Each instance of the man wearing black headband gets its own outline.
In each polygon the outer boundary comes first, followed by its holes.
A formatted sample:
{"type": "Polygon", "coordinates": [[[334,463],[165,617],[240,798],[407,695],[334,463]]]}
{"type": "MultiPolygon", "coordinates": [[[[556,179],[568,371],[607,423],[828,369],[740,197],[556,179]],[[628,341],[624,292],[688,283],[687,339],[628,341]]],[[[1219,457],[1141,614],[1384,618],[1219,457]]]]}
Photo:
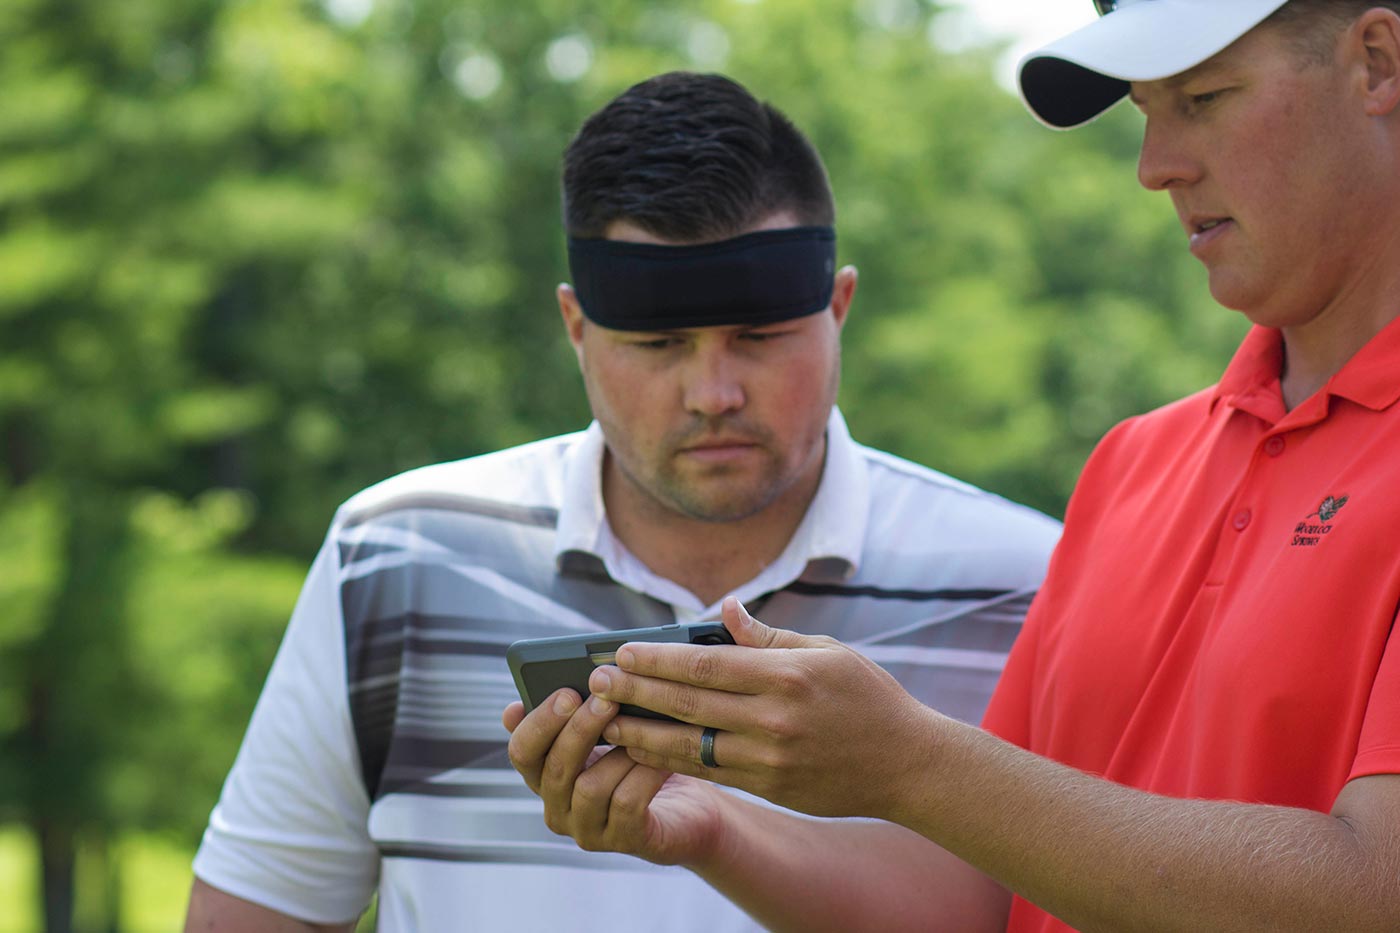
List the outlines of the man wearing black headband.
{"type": "Polygon", "coordinates": [[[1394,931],[1400,929],[1400,345],[1400,2],[1387,0],[1098,0],[1100,19],[1027,58],[1019,74],[1025,101],[1043,123],[1075,127],[1128,97],[1145,118],[1138,174],[1145,187],[1166,194],[1182,223],[1181,245],[1204,264],[1214,298],[1254,324],[1217,385],[1121,424],[1103,439],[1082,474],[1048,575],[979,730],[925,707],[867,659],[835,642],[756,622],[735,600],[723,612],[738,646],[624,645],[588,682],[598,708],[581,707],[556,743],[540,788],[550,818],[584,845],[687,865],[777,929],[818,930],[1394,931]],[[712,780],[815,815],[887,818],[910,832],[875,822],[805,822],[702,789],[712,780]],[[619,702],[684,717],[692,726],[615,715],[619,702]],[[573,776],[594,737],[627,747],[573,776]]]}
{"type": "MultiPolygon", "coordinates": [[[[832,195],[814,148],[780,113],[719,76],[669,74],[631,88],[586,122],[564,156],[564,203],[572,284],[558,287],[558,301],[596,421],[584,432],[402,475],[359,494],[340,510],[309,579],[199,853],[189,926],[198,929],[347,929],[378,887],[378,930],[752,930],[754,921],[691,873],[613,854],[583,852],[545,827],[542,804],[512,768],[499,714],[516,693],[503,655],[511,640],[717,619],[721,597],[734,592],[787,626],[855,643],[920,698],[971,721],[979,716],[1060,529],[1052,520],[924,468],[856,444],[836,408],[841,332],[856,289],[855,269],[836,269],[832,195]]],[[[536,789],[546,747],[523,767],[536,789]]],[[[568,720],[551,703],[537,724],[568,720]]],[[[556,700],[568,712],[580,699],[568,691],[556,700]]]]}

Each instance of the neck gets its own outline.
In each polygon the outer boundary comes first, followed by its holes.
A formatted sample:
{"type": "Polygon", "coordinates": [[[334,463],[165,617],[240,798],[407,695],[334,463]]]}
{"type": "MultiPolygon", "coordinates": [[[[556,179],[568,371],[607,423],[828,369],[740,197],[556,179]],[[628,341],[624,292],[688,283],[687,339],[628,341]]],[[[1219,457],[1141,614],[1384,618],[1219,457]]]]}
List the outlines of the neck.
{"type": "MultiPolygon", "coordinates": [[[[1321,312],[1303,324],[1283,327],[1284,355],[1281,384],[1285,408],[1291,410],[1315,393],[1343,367],[1350,358],[1400,314],[1400,272],[1378,267],[1374,276],[1338,296],[1321,312]]],[[[1378,249],[1374,255],[1397,256],[1400,250],[1389,251],[1378,249]]]]}
{"type": "Polygon", "coordinates": [[[1327,264],[1310,272],[1314,281],[1339,283],[1320,302],[1314,313],[1281,326],[1284,348],[1281,382],[1284,404],[1290,411],[1324,386],[1354,355],[1392,321],[1400,310],[1400,208],[1400,122],[1395,111],[1387,111],[1386,120],[1371,120],[1366,131],[1377,144],[1355,158],[1351,183],[1338,182],[1334,217],[1315,219],[1330,241],[1317,253],[1318,261],[1327,264]]]}
{"type": "Polygon", "coordinates": [[[821,481],[824,459],[824,444],[814,463],[791,487],[781,492],[775,500],[752,515],[729,521],[706,521],[687,516],[650,496],[618,470],[610,454],[605,455],[603,478],[604,507],[614,535],[653,572],[684,587],[708,607],[757,576],[781,555],[804,517],[821,481]]]}

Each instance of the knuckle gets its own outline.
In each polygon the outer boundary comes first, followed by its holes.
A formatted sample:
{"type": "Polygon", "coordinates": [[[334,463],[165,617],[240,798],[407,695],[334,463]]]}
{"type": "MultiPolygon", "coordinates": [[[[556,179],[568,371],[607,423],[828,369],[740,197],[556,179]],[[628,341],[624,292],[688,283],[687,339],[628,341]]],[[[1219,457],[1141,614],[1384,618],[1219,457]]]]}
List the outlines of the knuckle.
{"type": "Polygon", "coordinates": [[[700,734],[694,734],[694,729],[683,729],[678,731],[672,747],[672,755],[687,762],[699,759],[700,751],[700,734]]]}
{"type": "Polygon", "coordinates": [[[787,751],[777,743],[767,742],[755,751],[759,766],[769,772],[775,774],[783,773],[789,763],[787,751]]]}
{"type": "Polygon", "coordinates": [[[569,835],[566,820],[562,818],[550,808],[546,808],[544,816],[544,821],[547,828],[556,835],[569,835]]]}
{"type": "Polygon", "coordinates": [[[614,793],[611,803],[611,811],[615,816],[629,821],[642,812],[647,802],[640,791],[634,787],[622,786],[614,793]]]}
{"type": "Polygon", "coordinates": [[[786,666],[776,667],[771,673],[771,681],[774,689],[781,695],[789,696],[802,693],[807,674],[803,669],[786,666]]]}
{"type": "Polygon", "coordinates": [[[690,657],[685,666],[686,679],[692,683],[700,686],[711,687],[717,682],[719,670],[715,652],[703,649],[690,652],[690,657]]]}
{"type": "Polygon", "coordinates": [[[570,770],[563,761],[555,757],[551,756],[544,764],[542,775],[546,783],[553,785],[563,784],[571,777],[570,770]]]}
{"type": "Polygon", "coordinates": [[[697,710],[698,700],[698,695],[695,690],[683,685],[677,685],[669,688],[668,704],[678,719],[692,720],[697,710]]]}
{"type": "Polygon", "coordinates": [[[782,710],[772,709],[764,712],[759,716],[755,724],[760,733],[767,739],[765,746],[771,750],[775,748],[777,744],[786,740],[789,727],[788,717],[782,710]]]}
{"type": "Polygon", "coordinates": [[[573,801],[575,808],[587,804],[594,799],[605,793],[607,786],[607,779],[594,769],[589,769],[580,774],[574,783],[573,801]]]}

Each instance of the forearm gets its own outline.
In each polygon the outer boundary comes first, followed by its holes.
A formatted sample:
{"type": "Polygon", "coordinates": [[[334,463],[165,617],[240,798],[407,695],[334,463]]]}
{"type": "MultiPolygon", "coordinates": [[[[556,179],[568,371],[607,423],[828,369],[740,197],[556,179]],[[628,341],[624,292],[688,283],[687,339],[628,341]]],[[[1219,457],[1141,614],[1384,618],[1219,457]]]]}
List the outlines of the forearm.
{"type": "Polygon", "coordinates": [[[726,828],[712,856],[694,871],[767,928],[778,931],[930,930],[997,931],[1004,929],[1011,896],[1005,889],[927,839],[903,827],[879,821],[809,819],[734,799],[726,816],[726,828]]]}
{"type": "Polygon", "coordinates": [[[215,888],[196,878],[193,883],[184,929],[188,933],[216,933],[223,930],[232,933],[341,933],[351,933],[356,925],[355,921],[338,924],[316,924],[294,918],[242,899],[215,888]]]}
{"type": "Polygon", "coordinates": [[[1394,930],[1400,921],[1400,857],[1392,837],[1377,838],[1332,815],[1305,810],[1216,801],[1182,800],[1148,794],[1098,779],[1020,750],[985,733],[933,715],[929,731],[934,747],[923,747],[927,767],[921,781],[911,782],[889,816],[923,833],[1045,909],[1083,930],[1394,930]]]}

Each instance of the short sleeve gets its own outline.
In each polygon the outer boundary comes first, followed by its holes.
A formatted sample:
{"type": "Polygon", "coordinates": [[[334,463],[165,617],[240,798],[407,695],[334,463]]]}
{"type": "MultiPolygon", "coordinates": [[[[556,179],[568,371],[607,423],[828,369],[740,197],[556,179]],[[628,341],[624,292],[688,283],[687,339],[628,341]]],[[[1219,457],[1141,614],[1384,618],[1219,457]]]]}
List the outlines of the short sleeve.
{"type": "Polygon", "coordinates": [[[1354,761],[1349,779],[1376,774],[1400,773],[1400,624],[1393,623],[1387,646],[1382,657],[1371,692],[1358,744],[1358,754],[1354,761]]]}
{"type": "Polygon", "coordinates": [[[333,532],[312,566],[240,748],[193,864],[196,876],[222,891],[300,919],[315,922],[342,922],[357,917],[369,902],[378,879],[378,853],[367,832],[369,799],[361,778],[346,689],[344,636],[339,594],[339,566],[333,532]]]}

